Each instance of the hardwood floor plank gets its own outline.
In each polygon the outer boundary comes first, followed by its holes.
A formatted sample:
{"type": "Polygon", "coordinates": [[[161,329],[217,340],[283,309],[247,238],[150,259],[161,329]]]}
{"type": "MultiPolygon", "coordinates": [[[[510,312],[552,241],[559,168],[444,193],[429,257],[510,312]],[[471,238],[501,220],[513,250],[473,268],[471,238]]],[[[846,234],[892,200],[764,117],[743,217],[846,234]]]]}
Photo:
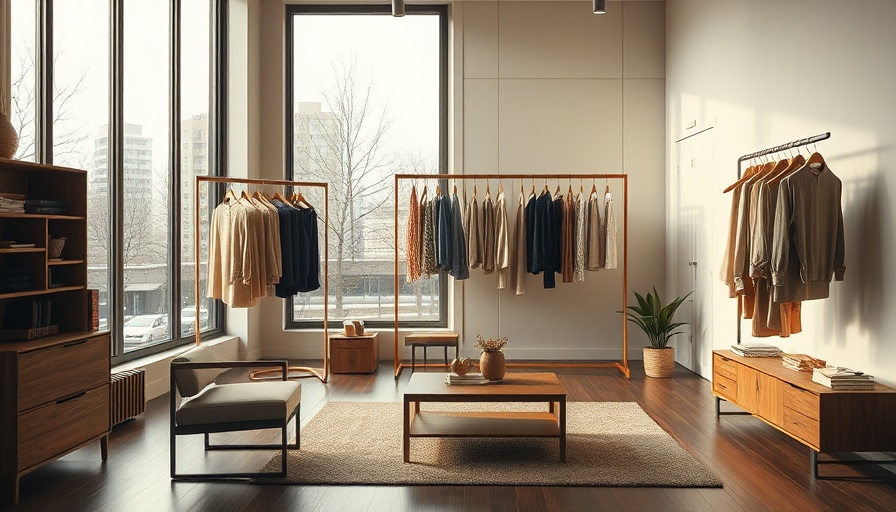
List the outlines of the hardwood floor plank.
{"type": "MultiPolygon", "coordinates": [[[[115,427],[110,438],[110,459],[102,464],[98,446],[87,446],[22,478],[20,510],[134,511],[231,510],[373,511],[536,511],[653,511],[684,510],[707,511],[802,510],[896,510],[896,475],[878,467],[822,466],[821,474],[844,477],[836,480],[815,480],[810,477],[808,449],[760,420],[747,416],[715,416],[710,382],[678,366],[672,379],[647,379],[636,361],[629,381],[611,369],[561,369],[556,372],[571,401],[634,401],[725,484],[723,489],[623,488],[475,486],[298,486],[260,485],[244,482],[171,482],[168,473],[168,396],[148,402],[145,415],[115,427]],[[882,482],[852,481],[868,477],[884,478],[882,482]]],[[[313,379],[302,379],[301,424],[305,424],[329,401],[400,401],[411,372],[405,372],[396,383],[389,363],[383,363],[373,375],[333,375],[328,385],[313,379]]],[[[257,470],[271,457],[272,451],[226,451],[207,453],[202,449],[202,436],[188,436],[178,439],[178,466],[181,471],[257,470]]],[[[276,442],[280,433],[276,431],[214,435],[213,442],[276,442]]],[[[247,373],[233,371],[220,376],[219,382],[245,381],[247,373]]],[[[723,410],[738,410],[730,404],[723,404],[723,410]]]]}

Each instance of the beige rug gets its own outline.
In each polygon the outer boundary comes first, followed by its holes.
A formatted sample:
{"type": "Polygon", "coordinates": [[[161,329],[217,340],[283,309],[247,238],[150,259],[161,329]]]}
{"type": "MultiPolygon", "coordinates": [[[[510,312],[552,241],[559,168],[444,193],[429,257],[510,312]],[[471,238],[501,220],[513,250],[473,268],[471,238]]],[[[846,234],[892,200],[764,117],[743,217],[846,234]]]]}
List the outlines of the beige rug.
{"type": "MultiPolygon", "coordinates": [[[[546,439],[456,439],[420,438],[411,440],[411,463],[402,463],[401,403],[378,403],[329,402],[301,431],[301,450],[288,452],[288,479],[260,479],[258,483],[406,485],[483,485],[721,487],[722,483],[684,449],[634,402],[569,402],[567,418],[568,424],[567,463],[558,463],[558,441],[546,439]]],[[[494,404],[423,404],[423,410],[495,410],[494,404]]],[[[546,404],[502,404],[504,409],[546,410],[546,404]]],[[[266,471],[279,469],[280,457],[278,453],[265,467],[266,471]]]]}

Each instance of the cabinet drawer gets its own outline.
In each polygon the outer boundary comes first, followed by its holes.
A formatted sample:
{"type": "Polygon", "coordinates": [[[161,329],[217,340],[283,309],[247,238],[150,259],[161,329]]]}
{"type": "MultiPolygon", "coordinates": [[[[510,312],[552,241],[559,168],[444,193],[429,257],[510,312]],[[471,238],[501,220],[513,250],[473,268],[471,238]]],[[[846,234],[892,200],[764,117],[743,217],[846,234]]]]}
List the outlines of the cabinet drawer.
{"type": "Polygon", "coordinates": [[[737,378],[737,363],[718,354],[714,354],[713,367],[714,373],[722,376],[736,382],[737,378]]]}
{"type": "Polygon", "coordinates": [[[19,360],[19,412],[101,385],[110,381],[109,334],[99,336],[22,354],[19,360]]]}
{"type": "Polygon", "coordinates": [[[331,338],[330,342],[332,350],[352,349],[373,350],[374,338],[341,339],[343,338],[331,338]]]}
{"type": "Polygon", "coordinates": [[[713,378],[713,390],[718,394],[725,397],[733,402],[737,402],[737,386],[735,381],[718,373],[714,373],[713,378]]]}
{"type": "Polygon", "coordinates": [[[333,350],[331,357],[331,373],[374,373],[377,363],[372,350],[349,349],[333,350]]]}
{"type": "Polygon", "coordinates": [[[788,384],[784,386],[784,406],[812,419],[819,420],[819,396],[803,389],[788,384]]]}
{"type": "Polygon", "coordinates": [[[785,407],[783,417],[783,429],[806,442],[810,445],[815,447],[819,447],[819,423],[817,419],[810,418],[791,409],[785,407]]]}
{"type": "Polygon", "coordinates": [[[69,399],[58,402],[54,401],[30,411],[20,414],[18,427],[19,445],[19,471],[51,459],[55,458],[60,454],[94,437],[101,435],[109,430],[110,415],[109,410],[109,382],[69,399]]]}

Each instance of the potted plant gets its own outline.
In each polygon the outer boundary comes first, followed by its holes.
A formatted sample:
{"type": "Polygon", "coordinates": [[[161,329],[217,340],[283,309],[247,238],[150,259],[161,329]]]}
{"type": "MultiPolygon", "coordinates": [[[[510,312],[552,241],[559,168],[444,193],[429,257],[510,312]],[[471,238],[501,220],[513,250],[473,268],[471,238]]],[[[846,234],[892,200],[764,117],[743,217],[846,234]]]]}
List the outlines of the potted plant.
{"type": "Polygon", "coordinates": [[[675,330],[687,322],[674,322],[673,318],[678,308],[691,293],[676,299],[664,306],[654,286],[652,293],[648,293],[644,296],[634,292],[638,302],[638,306],[628,306],[626,314],[629,321],[639,326],[646,334],[652,346],[643,348],[643,360],[646,374],[651,377],[666,378],[671,377],[674,366],[674,347],[667,346],[671,337],[682,332],[675,330]]]}

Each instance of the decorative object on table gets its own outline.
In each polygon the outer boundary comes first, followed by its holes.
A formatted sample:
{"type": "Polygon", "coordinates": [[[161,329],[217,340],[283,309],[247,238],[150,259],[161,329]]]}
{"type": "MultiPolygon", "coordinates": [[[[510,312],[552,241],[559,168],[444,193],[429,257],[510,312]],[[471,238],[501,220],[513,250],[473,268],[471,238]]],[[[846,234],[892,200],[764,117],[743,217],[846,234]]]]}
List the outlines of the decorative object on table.
{"type": "Polygon", "coordinates": [[[746,343],[738,345],[732,345],[731,348],[732,352],[743,357],[780,357],[782,353],[781,349],[772,345],[761,343],[746,343]]]}
{"type": "Polygon", "coordinates": [[[682,331],[674,331],[687,322],[674,322],[673,318],[677,310],[685,300],[692,292],[677,298],[665,306],[654,287],[652,293],[648,293],[644,296],[634,292],[638,302],[638,306],[628,306],[626,314],[629,321],[639,326],[646,334],[652,346],[643,348],[643,356],[645,372],[648,376],[658,378],[666,378],[671,377],[674,367],[674,348],[666,346],[671,338],[682,331]]]}
{"type": "Polygon", "coordinates": [[[57,260],[61,259],[62,252],[66,241],[66,237],[53,238],[51,234],[48,244],[48,258],[51,260],[57,260]]]}
{"type": "Polygon", "coordinates": [[[451,362],[450,369],[451,367],[451,372],[458,376],[464,376],[468,374],[474,365],[471,359],[467,358],[456,358],[451,362]]]}
{"type": "Polygon", "coordinates": [[[482,351],[480,358],[480,370],[484,378],[490,381],[499,381],[503,379],[506,372],[505,356],[502,350],[508,341],[508,337],[484,339],[481,335],[477,335],[477,344],[474,346],[482,351]]]}
{"type": "Polygon", "coordinates": [[[7,158],[12,158],[17,150],[19,139],[14,127],[10,121],[6,107],[6,103],[5,92],[0,87],[0,157],[7,158]]]}
{"type": "Polygon", "coordinates": [[[345,335],[349,337],[364,336],[364,324],[363,320],[345,320],[343,323],[345,335]]]}

